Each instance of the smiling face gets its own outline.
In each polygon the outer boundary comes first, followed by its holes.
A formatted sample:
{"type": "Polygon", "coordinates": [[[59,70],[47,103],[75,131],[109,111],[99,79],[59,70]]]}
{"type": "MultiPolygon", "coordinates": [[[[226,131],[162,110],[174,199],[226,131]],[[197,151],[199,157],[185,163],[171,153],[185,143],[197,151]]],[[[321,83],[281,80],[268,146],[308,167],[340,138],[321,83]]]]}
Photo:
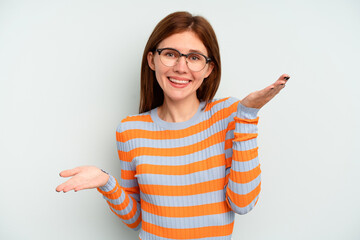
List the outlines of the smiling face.
{"type": "MultiPolygon", "coordinates": [[[[211,62],[206,64],[205,68],[197,72],[192,71],[188,68],[185,57],[181,57],[175,66],[171,67],[166,66],[160,61],[160,57],[158,53],[149,52],[147,57],[150,68],[155,71],[156,79],[163,91],[164,95],[164,101],[197,101],[196,91],[201,85],[204,79],[208,77],[213,69],[213,65],[211,62]]],[[[195,33],[190,31],[183,32],[174,34],[165,39],[158,45],[158,49],[165,48],[172,48],[176,49],[182,53],[187,54],[191,52],[196,52],[201,53],[206,56],[209,56],[205,46],[195,33]]]]}

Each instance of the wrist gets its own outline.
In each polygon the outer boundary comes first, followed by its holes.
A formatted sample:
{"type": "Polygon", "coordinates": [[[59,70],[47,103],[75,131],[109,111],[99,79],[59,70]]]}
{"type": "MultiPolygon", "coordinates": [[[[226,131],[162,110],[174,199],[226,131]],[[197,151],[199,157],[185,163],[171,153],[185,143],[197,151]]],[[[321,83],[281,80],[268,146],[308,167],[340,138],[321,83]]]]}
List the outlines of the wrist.
{"type": "Polygon", "coordinates": [[[105,185],[98,188],[99,189],[102,191],[107,192],[108,192],[114,189],[114,188],[116,184],[116,179],[110,175],[107,176],[109,176],[108,179],[108,180],[105,185]]]}
{"type": "Polygon", "coordinates": [[[101,168],[102,173],[102,177],[104,180],[103,179],[103,184],[100,186],[103,187],[108,183],[109,179],[110,178],[109,173],[102,169],[101,168]]]}
{"type": "Polygon", "coordinates": [[[237,108],[237,112],[236,116],[240,118],[249,119],[254,119],[256,118],[258,113],[260,109],[256,108],[252,108],[244,105],[240,101],[237,108]]]}

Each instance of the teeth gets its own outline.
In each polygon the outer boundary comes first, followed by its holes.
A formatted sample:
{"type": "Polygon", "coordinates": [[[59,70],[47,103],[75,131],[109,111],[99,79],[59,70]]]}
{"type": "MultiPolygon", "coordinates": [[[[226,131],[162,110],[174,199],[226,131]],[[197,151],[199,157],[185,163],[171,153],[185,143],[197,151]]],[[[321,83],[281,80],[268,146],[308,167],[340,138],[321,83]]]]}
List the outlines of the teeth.
{"type": "Polygon", "coordinates": [[[169,78],[170,81],[176,83],[181,84],[185,84],[189,82],[189,80],[179,80],[171,78],[169,78]]]}

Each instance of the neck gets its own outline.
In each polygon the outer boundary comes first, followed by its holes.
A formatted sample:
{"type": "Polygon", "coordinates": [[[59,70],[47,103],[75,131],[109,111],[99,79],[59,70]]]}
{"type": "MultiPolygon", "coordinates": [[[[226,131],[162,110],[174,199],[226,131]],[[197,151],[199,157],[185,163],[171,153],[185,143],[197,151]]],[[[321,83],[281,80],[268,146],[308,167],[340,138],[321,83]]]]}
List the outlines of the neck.
{"type": "Polygon", "coordinates": [[[200,103],[200,102],[197,98],[195,99],[185,99],[182,101],[173,101],[169,99],[164,99],[164,101],[163,105],[158,108],[158,116],[163,120],[169,122],[183,122],[188,120],[192,118],[196,113],[199,107],[200,103]]]}

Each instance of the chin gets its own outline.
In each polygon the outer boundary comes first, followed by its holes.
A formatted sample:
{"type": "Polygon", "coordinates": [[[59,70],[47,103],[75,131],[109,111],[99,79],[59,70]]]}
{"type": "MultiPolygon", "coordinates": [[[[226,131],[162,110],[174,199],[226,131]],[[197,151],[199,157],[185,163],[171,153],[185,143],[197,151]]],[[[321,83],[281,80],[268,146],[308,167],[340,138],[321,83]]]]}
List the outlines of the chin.
{"type": "Polygon", "coordinates": [[[187,98],[186,97],[178,96],[170,96],[168,97],[171,101],[175,101],[178,102],[183,100],[187,98]]]}

